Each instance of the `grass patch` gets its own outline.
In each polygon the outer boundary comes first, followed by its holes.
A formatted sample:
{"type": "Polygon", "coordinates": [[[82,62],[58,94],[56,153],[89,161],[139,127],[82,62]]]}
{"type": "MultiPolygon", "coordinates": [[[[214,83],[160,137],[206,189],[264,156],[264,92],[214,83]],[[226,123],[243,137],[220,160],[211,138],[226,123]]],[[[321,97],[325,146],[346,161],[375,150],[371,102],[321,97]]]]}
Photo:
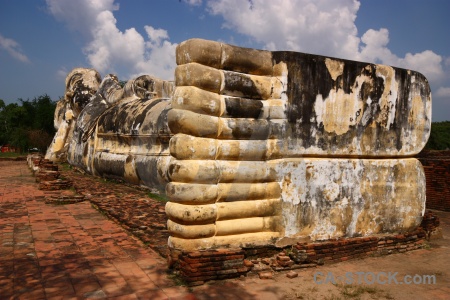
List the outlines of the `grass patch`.
{"type": "Polygon", "coordinates": [[[426,242],[422,244],[422,249],[431,250],[432,247],[430,243],[426,242]]]}
{"type": "Polygon", "coordinates": [[[341,289],[341,294],[346,298],[356,298],[361,296],[366,293],[371,294],[375,294],[378,290],[375,288],[362,285],[356,285],[358,286],[352,285],[344,285],[341,289]]]}
{"type": "Polygon", "coordinates": [[[0,158],[11,158],[22,157],[27,155],[26,153],[22,153],[8,152],[0,152],[0,158]]]}
{"type": "Polygon", "coordinates": [[[93,179],[105,184],[109,184],[113,185],[118,184],[123,184],[124,182],[123,180],[119,178],[101,177],[94,176],[87,174],[85,175],[92,176],[93,179]]]}
{"type": "Polygon", "coordinates": [[[382,290],[376,287],[369,286],[365,285],[359,285],[339,284],[334,285],[338,288],[340,295],[338,296],[332,295],[333,298],[327,298],[328,300],[335,299],[361,299],[362,295],[368,294],[377,298],[382,297],[385,299],[394,299],[389,293],[382,290]]]}
{"type": "Polygon", "coordinates": [[[172,280],[176,286],[187,286],[187,282],[182,278],[180,274],[177,273],[179,272],[175,272],[171,270],[168,270],[166,273],[168,278],[172,280]]]}
{"type": "Polygon", "coordinates": [[[60,163],[59,166],[62,171],[68,171],[72,169],[72,167],[69,163],[65,162],[66,163],[60,163]]]}
{"type": "Polygon", "coordinates": [[[147,195],[150,198],[159,202],[163,202],[165,203],[169,201],[169,200],[166,195],[153,193],[152,192],[148,192],[147,195]]]}

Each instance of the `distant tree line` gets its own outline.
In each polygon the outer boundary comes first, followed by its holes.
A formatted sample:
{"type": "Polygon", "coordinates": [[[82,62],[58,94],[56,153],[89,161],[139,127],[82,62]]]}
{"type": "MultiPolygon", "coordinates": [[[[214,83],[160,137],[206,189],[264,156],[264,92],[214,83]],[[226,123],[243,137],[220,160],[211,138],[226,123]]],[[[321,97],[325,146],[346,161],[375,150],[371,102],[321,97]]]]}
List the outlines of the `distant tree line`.
{"type": "Polygon", "coordinates": [[[427,143],[425,148],[429,150],[450,150],[450,121],[445,121],[441,122],[433,122],[431,125],[431,130],[430,137],[427,143]]]}
{"type": "Polygon", "coordinates": [[[55,133],[54,124],[54,113],[56,106],[56,102],[52,101],[48,95],[45,94],[31,100],[26,100],[18,99],[18,103],[13,103],[6,105],[4,101],[0,98],[0,146],[5,145],[9,145],[23,152],[27,152],[30,148],[36,148],[45,153],[52,140],[55,133]]]}

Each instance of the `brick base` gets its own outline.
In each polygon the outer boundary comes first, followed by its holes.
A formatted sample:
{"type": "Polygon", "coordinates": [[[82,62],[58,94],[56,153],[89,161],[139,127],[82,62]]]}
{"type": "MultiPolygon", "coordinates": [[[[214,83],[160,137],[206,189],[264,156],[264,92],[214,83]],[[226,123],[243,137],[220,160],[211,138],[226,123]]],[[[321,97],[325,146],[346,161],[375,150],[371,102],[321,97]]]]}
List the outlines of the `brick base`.
{"type": "Polygon", "coordinates": [[[54,164],[50,161],[44,158],[40,155],[29,155],[27,158],[29,166],[33,170],[36,180],[39,184],[39,189],[48,191],[53,190],[61,190],[68,189],[72,187],[72,182],[65,180],[60,179],[60,173],[58,170],[58,165],[54,164]]]}
{"type": "Polygon", "coordinates": [[[180,274],[187,283],[191,285],[195,285],[202,284],[206,281],[211,280],[224,279],[236,277],[247,273],[250,269],[250,268],[244,265],[245,252],[241,249],[220,249],[216,250],[199,251],[181,254],[179,257],[178,263],[180,274]]]}
{"type": "Polygon", "coordinates": [[[421,248],[434,232],[439,231],[439,218],[431,212],[427,211],[424,216],[422,223],[415,231],[401,234],[365,237],[346,238],[310,243],[300,242],[287,248],[281,249],[274,247],[265,247],[241,249],[222,249],[188,252],[180,252],[172,249],[169,258],[169,265],[179,271],[182,278],[189,285],[200,285],[210,280],[214,280],[238,277],[250,273],[256,273],[260,276],[271,272],[291,270],[338,262],[375,255],[385,255],[409,251],[421,248]]]}

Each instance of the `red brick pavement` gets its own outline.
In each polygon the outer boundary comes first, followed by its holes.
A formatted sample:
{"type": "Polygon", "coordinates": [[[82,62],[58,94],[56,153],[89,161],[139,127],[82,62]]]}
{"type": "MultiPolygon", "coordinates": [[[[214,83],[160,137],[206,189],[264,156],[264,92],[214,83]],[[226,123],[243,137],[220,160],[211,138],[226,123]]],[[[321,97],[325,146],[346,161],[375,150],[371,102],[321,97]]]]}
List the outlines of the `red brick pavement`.
{"type": "Polygon", "coordinates": [[[74,204],[60,205],[49,205],[44,203],[45,192],[38,190],[34,179],[25,162],[0,161],[0,299],[96,299],[100,298],[117,299],[169,299],[192,298],[185,287],[177,286],[167,275],[167,266],[164,259],[139,241],[131,237],[118,225],[93,208],[88,201],[74,204]]]}

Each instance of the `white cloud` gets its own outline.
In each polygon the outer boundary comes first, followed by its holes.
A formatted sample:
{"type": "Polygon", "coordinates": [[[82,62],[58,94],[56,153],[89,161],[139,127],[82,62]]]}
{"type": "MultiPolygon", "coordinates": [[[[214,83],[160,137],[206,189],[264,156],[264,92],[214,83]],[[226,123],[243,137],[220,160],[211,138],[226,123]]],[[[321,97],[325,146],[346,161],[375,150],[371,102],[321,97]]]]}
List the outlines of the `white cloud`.
{"type": "Polygon", "coordinates": [[[450,92],[450,87],[441,87],[436,91],[435,95],[439,97],[444,97],[449,98],[448,100],[450,100],[450,92]]]}
{"type": "Polygon", "coordinates": [[[358,60],[366,61],[385,64],[414,70],[421,72],[430,80],[437,81],[441,78],[444,73],[442,66],[442,57],[429,50],[414,54],[410,53],[407,53],[404,58],[399,57],[392,53],[387,46],[389,41],[389,31],[384,28],[377,31],[370,28],[362,37],[360,41],[364,44],[361,48],[361,52],[357,54],[358,60]]]}
{"type": "Polygon", "coordinates": [[[258,42],[263,43],[268,50],[287,50],[308,52],[343,57],[352,57],[357,52],[359,41],[357,37],[357,29],[354,23],[359,6],[359,2],[351,0],[338,0],[334,1],[318,0],[281,0],[277,1],[269,0],[255,0],[251,1],[231,0],[210,0],[207,4],[211,13],[215,15],[222,15],[225,20],[224,26],[254,38],[258,42]]]}
{"type": "Polygon", "coordinates": [[[25,55],[21,49],[20,45],[15,40],[3,37],[0,33],[0,48],[4,49],[5,50],[14,58],[20,61],[25,63],[29,62],[29,58],[25,55]]]}
{"type": "Polygon", "coordinates": [[[87,40],[87,44],[83,50],[90,65],[101,73],[115,73],[122,79],[128,79],[136,75],[149,74],[165,79],[173,79],[173,71],[175,67],[175,44],[170,43],[167,31],[149,26],[144,27],[147,34],[147,40],[134,28],[130,28],[123,31],[119,30],[116,25],[117,20],[112,13],[120,8],[113,0],[81,0],[77,1],[69,0],[47,0],[49,11],[59,20],[67,24],[70,29],[81,32],[87,40]]]}
{"type": "Polygon", "coordinates": [[[147,44],[150,48],[153,48],[159,46],[163,40],[165,40],[169,38],[167,31],[163,29],[156,29],[151,26],[144,26],[145,30],[150,40],[147,44]]]}
{"type": "Polygon", "coordinates": [[[406,53],[405,58],[399,59],[399,66],[416,70],[422,73],[430,80],[434,81],[438,81],[444,73],[442,66],[442,57],[436,54],[430,50],[426,50],[417,54],[406,53]]]}
{"type": "Polygon", "coordinates": [[[115,11],[119,9],[119,4],[114,4],[114,0],[79,0],[75,1],[65,0],[46,0],[47,6],[49,11],[57,20],[62,22],[68,26],[71,30],[76,31],[82,34],[87,38],[92,38],[92,28],[95,27],[96,19],[99,14],[104,11],[115,11]]]}
{"type": "Polygon", "coordinates": [[[361,51],[356,54],[359,60],[369,61],[376,63],[381,63],[393,65],[398,60],[396,56],[386,47],[389,41],[389,31],[385,28],[381,28],[380,30],[376,30],[370,29],[361,37],[361,41],[364,45],[361,46],[361,51]]]}
{"type": "Polygon", "coordinates": [[[176,60],[175,53],[177,44],[170,43],[168,40],[169,37],[166,30],[156,29],[150,26],[144,26],[149,39],[146,43],[146,48],[150,50],[146,54],[146,59],[140,62],[136,66],[136,74],[133,74],[133,77],[142,74],[156,75],[164,79],[173,80],[175,65],[176,67],[176,60]]]}
{"type": "Polygon", "coordinates": [[[94,68],[101,72],[115,72],[116,67],[124,65],[128,65],[132,67],[141,60],[144,59],[145,47],[144,38],[133,28],[128,29],[122,33],[116,26],[116,20],[111,11],[101,11],[96,17],[96,22],[92,29],[93,40],[84,48],[84,52],[87,54],[88,60],[94,68]]]}
{"type": "Polygon", "coordinates": [[[183,1],[190,5],[196,6],[200,6],[202,4],[202,0],[185,0],[183,1]]]}

